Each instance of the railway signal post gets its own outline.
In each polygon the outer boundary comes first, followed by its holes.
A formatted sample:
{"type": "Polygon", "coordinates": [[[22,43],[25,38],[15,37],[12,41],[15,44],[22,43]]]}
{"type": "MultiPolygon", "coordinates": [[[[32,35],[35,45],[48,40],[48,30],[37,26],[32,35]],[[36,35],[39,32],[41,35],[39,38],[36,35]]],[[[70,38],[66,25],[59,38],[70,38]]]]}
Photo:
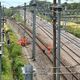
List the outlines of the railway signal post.
{"type": "Polygon", "coordinates": [[[33,12],[32,10],[33,14],[33,40],[32,53],[32,57],[33,61],[35,61],[35,57],[36,49],[36,0],[33,0],[32,4],[33,8],[33,12]]]}

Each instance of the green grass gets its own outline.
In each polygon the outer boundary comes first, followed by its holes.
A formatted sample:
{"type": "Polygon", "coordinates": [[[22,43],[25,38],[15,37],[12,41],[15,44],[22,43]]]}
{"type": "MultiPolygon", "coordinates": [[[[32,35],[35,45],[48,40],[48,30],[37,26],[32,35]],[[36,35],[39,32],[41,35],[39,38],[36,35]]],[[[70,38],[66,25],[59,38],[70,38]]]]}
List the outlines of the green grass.
{"type": "Polygon", "coordinates": [[[25,65],[23,64],[26,64],[26,60],[25,62],[24,59],[22,56],[22,47],[21,46],[17,44],[17,38],[13,32],[10,32],[10,37],[11,43],[9,51],[12,61],[12,66],[14,73],[15,76],[20,80],[24,80],[24,77],[21,70],[21,67],[25,65]]]}
{"type": "MultiPolygon", "coordinates": [[[[3,80],[13,80],[13,75],[15,80],[16,80],[16,78],[19,80],[24,80],[24,77],[22,73],[21,67],[25,65],[26,63],[25,59],[23,58],[22,51],[22,47],[21,46],[17,44],[18,38],[17,40],[17,36],[15,36],[15,35],[11,30],[7,32],[11,33],[10,34],[10,41],[11,43],[9,48],[5,43],[4,50],[4,55],[2,61],[2,66],[3,64],[2,69],[3,69],[2,72],[3,70],[2,75],[3,80]]],[[[9,25],[8,26],[9,28],[9,25]]]]}
{"type": "Polygon", "coordinates": [[[71,26],[67,26],[67,28],[66,28],[68,32],[69,32],[79,38],[80,38],[80,28],[78,27],[75,28],[71,26]]]}
{"type": "Polygon", "coordinates": [[[18,22],[23,22],[22,18],[19,12],[17,11],[14,16],[15,20],[18,22]]]}
{"type": "Polygon", "coordinates": [[[13,75],[11,65],[11,60],[9,58],[9,53],[7,47],[7,45],[4,45],[4,56],[2,58],[2,79],[5,80],[13,80],[13,75]]]}
{"type": "Polygon", "coordinates": [[[47,22],[51,22],[51,19],[47,16],[43,15],[39,13],[37,15],[43,19],[49,21],[47,22]]]}

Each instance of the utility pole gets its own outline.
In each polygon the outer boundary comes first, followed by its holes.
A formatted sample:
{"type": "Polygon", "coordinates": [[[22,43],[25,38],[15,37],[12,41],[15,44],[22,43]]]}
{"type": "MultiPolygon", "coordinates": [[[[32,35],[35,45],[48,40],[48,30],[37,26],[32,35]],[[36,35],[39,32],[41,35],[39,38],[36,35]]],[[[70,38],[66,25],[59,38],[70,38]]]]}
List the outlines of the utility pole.
{"type": "Polygon", "coordinates": [[[56,0],[53,0],[53,10],[52,8],[53,12],[53,80],[56,80],[56,11],[55,13],[56,0]]]}
{"type": "MultiPolygon", "coordinates": [[[[67,21],[65,17],[64,20],[64,29],[66,32],[66,23],[67,21]]],[[[65,16],[66,18],[67,7],[67,2],[65,2],[65,16]]]]}
{"type": "Polygon", "coordinates": [[[33,11],[33,40],[32,53],[32,57],[33,61],[35,61],[35,57],[36,49],[36,0],[33,0],[32,5],[33,9],[32,13],[33,11]]]}
{"type": "MultiPolygon", "coordinates": [[[[1,36],[1,42],[4,42],[4,7],[3,5],[2,12],[2,25],[1,36]]],[[[4,44],[2,44],[2,51],[4,54],[4,44]]]]}
{"type": "MultiPolygon", "coordinates": [[[[0,4],[0,41],[1,43],[1,30],[2,24],[1,26],[2,19],[1,15],[2,15],[1,5],[1,1],[0,4]]],[[[2,54],[1,49],[2,45],[0,44],[0,80],[2,80],[1,77],[2,73],[1,66],[1,58],[2,54]]]]}
{"type": "Polygon", "coordinates": [[[1,1],[0,3],[0,43],[1,41],[1,31],[2,23],[1,25],[2,19],[2,12],[1,5],[1,1]]]}
{"type": "Polygon", "coordinates": [[[61,23],[60,25],[61,19],[61,13],[62,9],[61,4],[61,0],[58,0],[58,4],[56,8],[57,10],[57,24],[58,22],[57,27],[57,31],[58,29],[57,34],[57,51],[56,55],[58,59],[56,61],[56,68],[57,66],[56,71],[56,80],[60,80],[60,73],[59,75],[60,71],[60,63],[61,59],[60,54],[60,42],[61,44],[60,39],[61,41],[60,34],[60,27],[61,23]]]}
{"type": "MultiPolygon", "coordinates": [[[[26,29],[26,3],[24,3],[24,26],[26,29]]],[[[24,35],[22,36],[25,36],[25,32],[24,30],[24,35]]]]}

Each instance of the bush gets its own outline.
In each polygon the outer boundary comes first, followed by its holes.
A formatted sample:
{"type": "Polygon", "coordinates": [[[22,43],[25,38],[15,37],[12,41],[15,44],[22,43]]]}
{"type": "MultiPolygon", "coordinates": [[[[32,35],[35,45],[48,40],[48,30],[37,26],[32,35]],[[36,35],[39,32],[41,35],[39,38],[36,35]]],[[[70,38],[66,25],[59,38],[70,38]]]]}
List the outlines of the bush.
{"type": "Polygon", "coordinates": [[[74,28],[70,26],[67,26],[67,31],[71,33],[77,37],[80,38],[80,28],[78,27],[74,28]]]}
{"type": "MultiPolygon", "coordinates": [[[[13,80],[14,77],[14,80],[18,79],[19,80],[24,80],[23,73],[22,75],[21,67],[25,64],[25,60],[24,62],[23,59],[21,52],[22,52],[21,46],[16,43],[17,42],[17,38],[12,31],[9,31],[10,35],[9,34],[11,44],[10,44],[9,48],[6,43],[4,46],[5,47],[4,50],[4,55],[2,59],[2,72],[3,70],[2,74],[4,74],[2,76],[3,80],[13,80]]],[[[6,39],[5,38],[5,40],[6,40],[6,39]]]]}
{"type": "Polygon", "coordinates": [[[19,12],[17,11],[15,15],[14,14],[14,19],[19,22],[22,22],[22,18],[19,12]]]}
{"type": "Polygon", "coordinates": [[[4,46],[4,51],[5,49],[4,54],[4,56],[2,58],[2,73],[3,75],[2,76],[3,80],[13,80],[13,76],[11,75],[13,75],[11,65],[11,60],[9,58],[9,53],[7,48],[5,44],[4,46]]]}
{"type": "Polygon", "coordinates": [[[22,72],[21,71],[21,67],[25,65],[24,64],[23,60],[21,56],[22,56],[21,53],[22,51],[21,46],[20,46],[14,42],[10,45],[9,51],[12,62],[12,67],[14,75],[18,78],[17,79],[21,80],[25,80],[22,78],[24,78],[22,72]]]}
{"type": "Polygon", "coordinates": [[[17,57],[14,61],[14,66],[13,64],[14,68],[14,69],[16,73],[15,74],[19,80],[23,80],[23,77],[21,67],[24,66],[24,62],[22,61],[21,57],[17,57]]]}
{"type": "Polygon", "coordinates": [[[12,33],[14,32],[10,32],[10,36],[11,44],[9,50],[10,55],[11,57],[12,63],[12,67],[14,74],[15,77],[19,80],[24,80],[24,78],[22,72],[21,67],[24,66],[25,62],[23,60],[22,53],[21,55],[22,49],[22,47],[21,46],[17,44],[17,37],[12,33]]]}
{"type": "Polygon", "coordinates": [[[11,56],[12,54],[12,58],[14,58],[21,55],[21,46],[18,45],[14,43],[13,45],[14,45],[12,49],[11,56]]]}

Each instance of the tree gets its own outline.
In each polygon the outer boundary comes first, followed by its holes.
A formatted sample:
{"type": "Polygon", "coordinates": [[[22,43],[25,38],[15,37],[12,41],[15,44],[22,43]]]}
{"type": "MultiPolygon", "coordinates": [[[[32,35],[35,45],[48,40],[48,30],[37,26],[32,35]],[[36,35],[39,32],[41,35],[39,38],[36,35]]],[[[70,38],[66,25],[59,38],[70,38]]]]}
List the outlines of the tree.
{"type": "Polygon", "coordinates": [[[9,7],[11,8],[4,8],[4,16],[8,16],[9,17],[13,15],[16,11],[14,7],[9,7]]]}

